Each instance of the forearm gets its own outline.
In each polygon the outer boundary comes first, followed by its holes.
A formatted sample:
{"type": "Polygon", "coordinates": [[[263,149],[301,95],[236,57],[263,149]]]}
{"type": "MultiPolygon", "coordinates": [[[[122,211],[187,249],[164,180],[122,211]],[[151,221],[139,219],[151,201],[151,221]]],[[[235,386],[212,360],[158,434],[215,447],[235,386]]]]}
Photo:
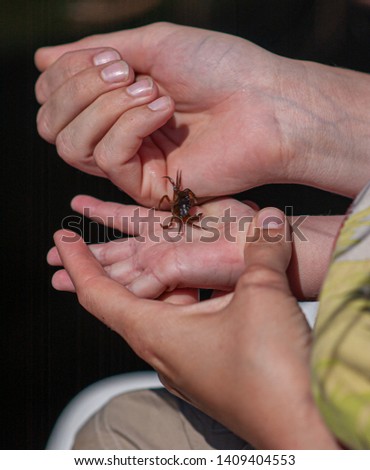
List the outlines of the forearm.
{"type": "Polygon", "coordinates": [[[280,86],[284,92],[284,98],[277,106],[278,119],[282,124],[282,133],[287,137],[285,142],[289,158],[288,179],[293,182],[306,184],[352,197],[356,195],[370,178],[370,157],[368,149],[370,148],[370,76],[363,73],[302,61],[292,61],[291,74],[282,73],[280,86]]]}
{"type": "Polygon", "coordinates": [[[315,299],[319,292],[330,262],[333,246],[344,218],[344,216],[302,216],[291,218],[290,223],[292,224],[293,248],[292,256],[288,271],[288,275],[292,290],[296,297],[300,299],[315,299]]]}

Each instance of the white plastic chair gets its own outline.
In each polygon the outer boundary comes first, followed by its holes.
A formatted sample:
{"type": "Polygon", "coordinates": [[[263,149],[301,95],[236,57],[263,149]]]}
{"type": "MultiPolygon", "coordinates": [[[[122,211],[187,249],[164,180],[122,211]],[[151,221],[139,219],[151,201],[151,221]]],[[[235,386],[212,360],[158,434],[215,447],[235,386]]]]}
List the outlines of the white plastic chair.
{"type": "Polygon", "coordinates": [[[313,328],[316,318],[318,310],[319,302],[315,301],[309,301],[305,302],[299,302],[299,304],[303,311],[307,320],[307,321],[311,328],[313,328]]]}
{"type": "MultiPolygon", "coordinates": [[[[107,378],[99,381],[89,386],[83,390],[74,398],[71,401],[62,412],[54,426],[45,449],[54,450],[71,449],[77,432],[85,422],[112,398],[123,393],[138,390],[163,387],[155,372],[147,371],[145,372],[136,372],[123,374],[107,378]]],[[[318,302],[301,302],[300,305],[306,317],[309,324],[312,328],[316,317],[318,306],[318,302]]]]}
{"type": "Polygon", "coordinates": [[[139,372],[127,373],[106,378],[99,381],[89,386],[83,390],[70,401],[57,420],[54,426],[47,442],[46,449],[51,450],[62,450],[71,449],[77,432],[86,421],[111,399],[120,394],[137,390],[163,387],[156,373],[149,371],[139,372]]]}

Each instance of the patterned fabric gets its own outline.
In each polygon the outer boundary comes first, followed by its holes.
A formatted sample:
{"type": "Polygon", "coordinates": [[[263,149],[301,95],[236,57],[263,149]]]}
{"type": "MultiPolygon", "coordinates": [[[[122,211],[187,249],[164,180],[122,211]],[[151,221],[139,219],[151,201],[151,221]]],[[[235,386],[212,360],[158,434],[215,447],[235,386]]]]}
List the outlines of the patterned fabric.
{"type": "Polygon", "coordinates": [[[354,449],[370,449],[370,183],[354,201],[339,235],[333,255],[332,262],[321,293],[317,320],[314,329],[314,339],[312,359],[312,379],[314,395],[318,406],[328,426],[344,445],[354,449]]]}

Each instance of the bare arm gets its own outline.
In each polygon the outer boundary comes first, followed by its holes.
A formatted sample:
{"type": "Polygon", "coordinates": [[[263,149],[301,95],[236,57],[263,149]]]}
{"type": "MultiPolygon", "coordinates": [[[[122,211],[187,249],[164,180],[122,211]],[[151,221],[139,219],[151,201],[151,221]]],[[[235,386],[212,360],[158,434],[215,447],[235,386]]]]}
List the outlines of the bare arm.
{"type": "MultiPolygon", "coordinates": [[[[127,287],[137,295],[141,297],[155,298],[164,292],[175,288],[198,287],[228,291],[233,289],[244,268],[243,248],[245,243],[244,231],[249,227],[255,211],[247,205],[232,199],[219,199],[202,205],[203,222],[209,222],[212,232],[189,227],[188,236],[192,237],[191,244],[185,235],[177,236],[177,227],[172,235],[161,227],[160,222],[168,221],[169,213],[163,211],[152,213],[148,209],[138,206],[129,206],[108,202],[104,202],[88,196],[76,196],[72,205],[75,210],[99,222],[113,227],[117,230],[136,235],[128,240],[115,241],[89,246],[92,252],[111,277],[127,287]]],[[[309,299],[316,298],[330,261],[331,251],[342,220],[341,216],[330,217],[304,216],[292,219],[293,253],[288,274],[293,293],[300,299],[309,299]]],[[[61,290],[75,290],[65,271],[61,270],[54,275],[53,282],[54,287],[61,290]]],[[[60,265],[61,261],[55,248],[48,255],[49,264],[60,265]]]]}

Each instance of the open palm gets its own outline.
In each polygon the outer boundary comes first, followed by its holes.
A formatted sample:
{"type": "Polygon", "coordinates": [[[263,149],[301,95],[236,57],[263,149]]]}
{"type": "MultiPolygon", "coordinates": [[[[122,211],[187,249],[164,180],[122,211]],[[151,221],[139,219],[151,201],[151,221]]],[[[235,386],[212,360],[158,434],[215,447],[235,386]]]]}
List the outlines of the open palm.
{"type": "MultiPolygon", "coordinates": [[[[226,290],[232,290],[244,267],[243,250],[245,242],[243,235],[253,217],[254,210],[245,204],[232,199],[219,199],[202,205],[202,223],[207,222],[209,229],[199,229],[188,224],[182,234],[176,225],[170,230],[163,229],[160,224],[170,217],[170,212],[154,211],[138,206],[129,206],[108,202],[104,202],[88,196],[77,196],[72,203],[72,208],[81,213],[88,213],[90,218],[111,226],[118,230],[135,235],[134,237],[89,246],[98,261],[105,269],[111,278],[119,282],[140,297],[156,298],[164,292],[173,290],[179,287],[198,287],[226,290]]],[[[57,289],[74,291],[74,287],[66,271],[61,270],[54,275],[53,284],[57,289]]],[[[48,260],[51,265],[62,265],[57,251],[54,247],[49,253],[48,260]]]]}

